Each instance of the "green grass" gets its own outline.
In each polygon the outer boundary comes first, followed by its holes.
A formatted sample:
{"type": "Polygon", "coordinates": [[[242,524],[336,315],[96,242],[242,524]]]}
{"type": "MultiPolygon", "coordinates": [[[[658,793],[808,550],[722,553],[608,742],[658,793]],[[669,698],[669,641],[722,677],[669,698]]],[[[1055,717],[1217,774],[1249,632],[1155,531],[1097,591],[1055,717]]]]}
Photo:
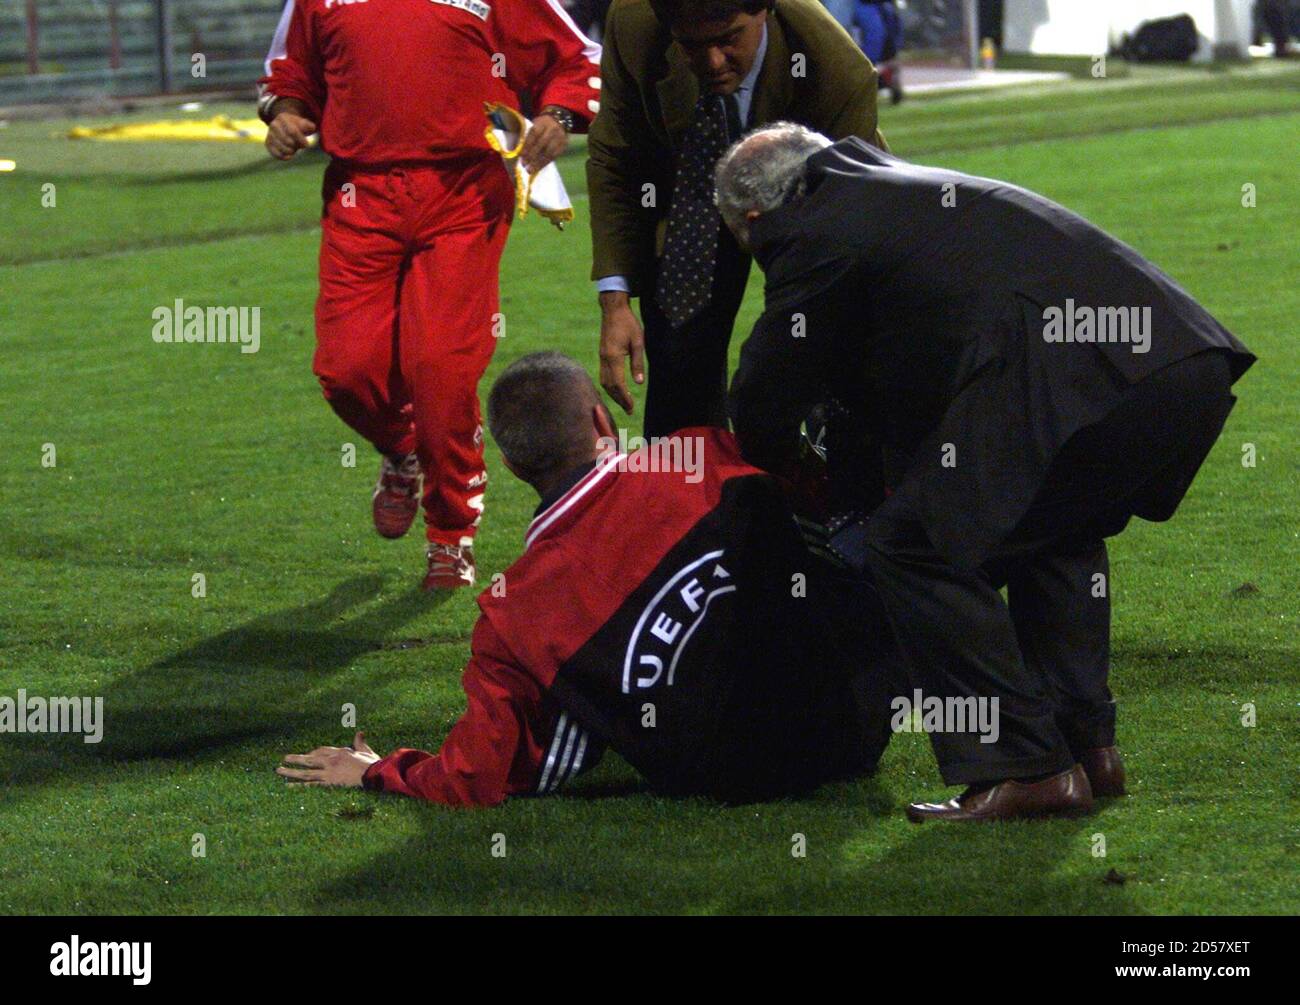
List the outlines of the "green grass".
{"type": "MultiPolygon", "coordinates": [[[[369,454],[352,470],[340,465],[341,444],[357,440],[322,403],[309,369],[320,158],[287,167],[267,163],[256,146],[112,145],[60,140],[68,122],[14,123],[0,131],[0,156],[18,160],[18,171],[0,177],[0,334],[6,357],[0,372],[0,694],[104,695],[109,726],[98,747],[71,737],[0,736],[0,912],[478,912],[1295,913],[1297,896],[1298,604],[1297,277],[1295,139],[1300,130],[1300,73],[1272,68],[1058,85],[885,108],[883,124],[897,152],[923,161],[1011,179],[1060,200],[1131,242],[1178,278],[1262,357],[1239,387],[1240,404],[1175,521],[1161,527],[1138,523],[1113,544],[1114,684],[1134,795],[1083,820],[951,829],[908,825],[901,804],[944,791],[923,737],[896,737],[875,779],[829,786],[804,799],[740,808],[654,797],[612,756],[564,796],[469,813],[353,792],[286,789],[271,772],[281,753],[347,739],[339,708],[353,702],[374,746],[436,746],[464,703],[458,684],[475,608],[468,594],[434,605],[415,589],[422,563],[418,540],[381,542],[368,527],[369,454]],[[155,346],[150,311],[175,299],[263,306],[262,352],[245,356],[226,346],[155,346]],[[40,208],[41,185],[56,185],[57,207],[40,208]],[[1256,444],[1257,467],[1241,466],[1242,443],[1256,444]],[[44,443],[56,444],[57,468],[40,466],[44,443]],[[1257,186],[1258,208],[1240,206],[1245,183],[1257,186]],[[793,834],[807,836],[807,858],[791,857],[793,834]],[[206,575],[207,598],[190,596],[194,573],[206,575]],[[1240,725],[1244,703],[1257,706],[1258,726],[1240,725]],[[492,835],[506,835],[507,856],[491,856],[492,835]],[[201,832],[207,857],[190,854],[201,832]]],[[[519,225],[507,251],[501,286],[509,325],[488,379],[519,354],[547,346],[596,362],[580,147],[563,162],[580,214],[564,235],[533,219],[519,225]]],[[[488,449],[492,482],[479,556],[485,579],[515,556],[534,501],[488,449]]],[[[762,300],[756,272],[734,347],[762,300]]]]}

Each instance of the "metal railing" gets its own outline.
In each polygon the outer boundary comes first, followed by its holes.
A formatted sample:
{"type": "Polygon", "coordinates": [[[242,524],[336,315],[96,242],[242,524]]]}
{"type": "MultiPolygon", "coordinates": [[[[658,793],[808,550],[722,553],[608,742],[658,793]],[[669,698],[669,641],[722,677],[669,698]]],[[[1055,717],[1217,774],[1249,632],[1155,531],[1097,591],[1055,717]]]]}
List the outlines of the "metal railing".
{"type": "Polygon", "coordinates": [[[261,74],[263,62],[283,7],[283,0],[0,0],[0,104],[14,104],[74,98],[175,93],[252,85],[261,74]]]}

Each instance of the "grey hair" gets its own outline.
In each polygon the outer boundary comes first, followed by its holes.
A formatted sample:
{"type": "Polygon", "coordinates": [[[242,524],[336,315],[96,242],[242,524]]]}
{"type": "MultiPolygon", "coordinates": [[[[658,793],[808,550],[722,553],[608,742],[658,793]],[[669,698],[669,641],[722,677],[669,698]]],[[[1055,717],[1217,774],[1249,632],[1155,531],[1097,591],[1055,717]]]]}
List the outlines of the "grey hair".
{"type": "Polygon", "coordinates": [[[602,403],[588,373],[575,359],[558,352],[546,351],[528,354],[512,362],[497,378],[488,396],[487,407],[489,429],[499,448],[515,470],[528,481],[564,470],[587,459],[593,443],[591,406],[602,403]]]}
{"type": "Polygon", "coordinates": [[[806,161],[813,154],[831,145],[831,139],[793,122],[777,122],[752,132],[733,145],[718,162],[715,177],[715,202],[724,220],[743,244],[747,243],[748,233],[747,213],[751,211],[766,212],[802,197],[806,191],[806,161]]]}

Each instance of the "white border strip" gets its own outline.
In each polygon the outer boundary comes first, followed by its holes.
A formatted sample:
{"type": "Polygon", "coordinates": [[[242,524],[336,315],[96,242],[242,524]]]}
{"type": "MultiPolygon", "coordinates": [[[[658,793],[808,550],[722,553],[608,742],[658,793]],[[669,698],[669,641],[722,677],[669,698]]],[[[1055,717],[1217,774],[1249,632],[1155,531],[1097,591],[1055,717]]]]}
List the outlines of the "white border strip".
{"type": "Polygon", "coordinates": [[[573,20],[558,0],[547,0],[549,6],[567,26],[583,43],[583,52],[589,62],[599,65],[601,60],[602,52],[602,46],[586,36],[573,20]]]}
{"type": "Polygon", "coordinates": [[[273,74],[272,62],[287,57],[287,35],[294,11],[295,5],[295,0],[288,0],[277,26],[265,63],[265,75],[269,76],[273,74]]]}
{"type": "Polygon", "coordinates": [[[588,492],[626,457],[626,454],[614,453],[609,456],[547,510],[534,519],[525,538],[525,548],[529,547],[540,534],[588,492]]]}

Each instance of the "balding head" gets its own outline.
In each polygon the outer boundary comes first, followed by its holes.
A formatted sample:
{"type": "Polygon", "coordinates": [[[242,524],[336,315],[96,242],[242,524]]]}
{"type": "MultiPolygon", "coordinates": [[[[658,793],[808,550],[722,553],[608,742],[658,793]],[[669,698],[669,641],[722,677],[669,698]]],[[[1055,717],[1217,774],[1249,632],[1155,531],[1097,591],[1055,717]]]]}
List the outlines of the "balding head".
{"type": "Polygon", "coordinates": [[[489,429],[511,470],[544,495],[550,483],[574,468],[600,456],[600,437],[615,435],[612,419],[588,373],[576,360],[557,352],[536,352],[520,358],[507,367],[492,386],[487,403],[489,429]]]}
{"type": "Polygon", "coordinates": [[[754,131],[733,145],[717,164],[715,179],[715,199],[722,217],[743,248],[749,249],[749,224],[760,215],[803,196],[806,189],[806,160],[832,143],[828,138],[795,123],[779,122],[754,131]]]}

